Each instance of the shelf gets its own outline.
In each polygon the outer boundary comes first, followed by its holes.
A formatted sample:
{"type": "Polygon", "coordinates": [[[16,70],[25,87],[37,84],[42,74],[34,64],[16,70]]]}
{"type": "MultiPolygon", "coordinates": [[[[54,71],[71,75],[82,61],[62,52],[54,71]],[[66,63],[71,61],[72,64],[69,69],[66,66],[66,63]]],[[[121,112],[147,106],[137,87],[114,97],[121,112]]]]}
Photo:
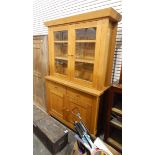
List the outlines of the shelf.
{"type": "Polygon", "coordinates": [[[80,62],[87,63],[94,64],[94,60],[81,59],[75,59],[76,62],[80,62]]]}
{"type": "Polygon", "coordinates": [[[116,113],[120,115],[122,115],[122,110],[121,110],[117,108],[113,107],[112,110],[112,112],[116,113]]]}
{"type": "Polygon", "coordinates": [[[64,60],[68,61],[67,57],[57,57],[59,56],[55,57],[55,59],[64,60]]]}
{"type": "Polygon", "coordinates": [[[120,150],[122,150],[122,145],[112,138],[110,136],[107,140],[107,142],[114,146],[115,147],[120,150]]]}
{"type": "Polygon", "coordinates": [[[68,41],[54,41],[54,43],[68,43],[68,41]]]}
{"type": "Polygon", "coordinates": [[[95,40],[76,40],[76,43],[95,43],[97,41],[95,40]]]}
{"type": "Polygon", "coordinates": [[[110,122],[112,125],[120,129],[122,129],[122,123],[116,119],[112,119],[110,122]]]}

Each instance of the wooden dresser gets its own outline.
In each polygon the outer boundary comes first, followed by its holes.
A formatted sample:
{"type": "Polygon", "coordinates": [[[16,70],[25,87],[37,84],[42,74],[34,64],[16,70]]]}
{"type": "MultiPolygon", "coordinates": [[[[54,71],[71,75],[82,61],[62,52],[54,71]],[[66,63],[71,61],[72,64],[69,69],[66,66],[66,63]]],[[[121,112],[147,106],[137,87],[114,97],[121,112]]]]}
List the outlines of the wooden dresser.
{"type": "Polygon", "coordinates": [[[121,20],[121,15],[111,8],[105,9],[73,16],[55,20],[45,22],[45,24],[48,28],[48,35],[49,59],[50,75],[45,77],[46,81],[46,89],[48,108],[48,113],[50,114],[68,126],[73,128],[73,121],[75,120],[75,116],[73,114],[73,110],[79,112],[86,125],[91,133],[95,135],[97,131],[97,125],[99,105],[101,96],[104,92],[110,85],[111,81],[111,77],[113,58],[115,47],[115,42],[118,22],[121,20]]]}

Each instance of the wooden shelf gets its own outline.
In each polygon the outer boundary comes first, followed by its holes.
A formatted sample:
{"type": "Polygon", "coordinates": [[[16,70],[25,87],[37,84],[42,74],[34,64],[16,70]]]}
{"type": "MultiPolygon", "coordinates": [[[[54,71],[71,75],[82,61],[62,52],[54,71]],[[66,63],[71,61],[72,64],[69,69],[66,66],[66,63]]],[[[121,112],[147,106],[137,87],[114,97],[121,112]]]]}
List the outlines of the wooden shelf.
{"type": "Polygon", "coordinates": [[[110,136],[107,140],[107,142],[114,146],[115,147],[120,150],[122,150],[122,145],[112,138],[110,136]]]}
{"type": "Polygon", "coordinates": [[[120,115],[122,115],[122,110],[121,110],[117,108],[113,107],[112,110],[112,112],[116,113],[120,115]]]}
{"type": "Polygon", "coordinates": [[[64,60],[68,61],[66,60],[68,60],[67,57],[55,57],[55,59],[64,60]]]}
{"type": "Polygon", "coordinates": [[[68,43],[68,41],[54,41],[54,43],[68,43]]]}
{"type": "Polygon", "coordinates": [[[97,41],[95,40],[76,40],[76,43],[95,43],[97,41]]]}
{"type": "Polygon", "coordinates": [[[94,64],[94,60],[81,59],[75,59],[76,62],[80,62],[87,63],[94,64]]]}
{"type": "Polygon", "coordinates": [[[112,119],[110,122],[112,125],[120,129],[122,129],[122,123],[119,121],[115,119],[112,119]]]}
{"type": "MultiPolygon", "coordinates": [[[[75,59],[76,62],[80,62],[87,63],[94,64],[94,60],[90,60],[82,59],[75,59]]],[[[67,60],[69,59],[66,57],[64,57],[56,56],[55,59],[64,60],[68,61],[67,60]]]]}

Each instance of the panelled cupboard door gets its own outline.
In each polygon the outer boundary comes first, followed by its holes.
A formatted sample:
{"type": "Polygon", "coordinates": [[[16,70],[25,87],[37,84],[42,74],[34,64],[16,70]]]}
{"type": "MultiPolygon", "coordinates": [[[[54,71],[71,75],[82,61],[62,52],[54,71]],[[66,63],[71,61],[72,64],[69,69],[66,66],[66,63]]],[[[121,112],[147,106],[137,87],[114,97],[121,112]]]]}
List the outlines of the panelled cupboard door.
{"type": "Polygon", "coordinates": [[[93,22],[88,22],[76,24],[74,25],[74,29],[72,43],[73,47],[72,50],[73,54],[72,65],[71,63],[72,69],[71,80],[72,80],[77,83],[88,86],[93,87],[91,86],[96,87],[96,81],[95,83],[96,74],[95,70],[97,69],[97,62],[94,60],[97,60],[97,57],[99,53],[100,35],[101,31],[101,27],[99,23],[99,21],[91,21],[93,22]]]}
{"type": "Polygon", "coordinates": [[[46,108],[45,91],[45,81],[44,76],[47,75],[48,75],[48,59],[47,54],[48,56],[47,41],[47,36],[33,36],[33,98],[34,104],[36,104],[46,111],[47,106],[46,108]]]}
{"type": "Polygon", "coordinates": [[[77,120],[78,121],[79,121],[78,117],[76,116],[79,112],[80,116],[85,124],[90,131],[91,129],[91,116],[93,100],[92,101],[92,96],[82,93],[72,89],[67,88],[67,101],[69,112],[69,116],[67,121],[72,124],[73,124],[73,122],[77,120]]]}
{"type": "Polygon", "coordinates": [[[68,30],[68,26],[58,26],[60,27],[56,27],[50,28],[49,33],[49,46],[50,52],[49,56],[51,67],[51,72],[50,74],[55,76],[56,77],[65,79],[69,79],[70,74],[69,71],[69,50],[69,42],[68,37],[69,33],[68,30]]]}
{"type": "Polygon", "coordinates": [[[63,108],[65,103],[65,99],[66,91],[65,87],[62,86],[58,84],[50,83],[48,86],[47,90],[48,92],[48,109],[49,113],[58,118],[63,119],[63,110],[64,110],[63,108]]]}

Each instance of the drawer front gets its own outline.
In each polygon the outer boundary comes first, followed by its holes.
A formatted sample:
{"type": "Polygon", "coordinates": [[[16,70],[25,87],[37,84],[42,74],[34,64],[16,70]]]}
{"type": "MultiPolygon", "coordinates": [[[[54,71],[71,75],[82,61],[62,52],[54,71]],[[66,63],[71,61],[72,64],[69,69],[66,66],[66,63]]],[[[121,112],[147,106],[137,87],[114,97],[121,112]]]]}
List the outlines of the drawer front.
{"type": "Polygon", "coordinates": [[[80,92],[72,89],[67,89],[67,96],[70,102],[71,102],[75,103],[84,108],[85,108],[89,107],[92,103],[93,101],[93,97],[92,96],[85,93],[80,92]]]}
{"type": "Polygon", "coordinates": [[[48,88],[50,88],[50,91],[56,95],[61,96],[61,98],[63,94],[66,94],[66,88],[63,86],[59,84],[52,82],[48,82],[47,86],[48,84],[48,88]]]}

